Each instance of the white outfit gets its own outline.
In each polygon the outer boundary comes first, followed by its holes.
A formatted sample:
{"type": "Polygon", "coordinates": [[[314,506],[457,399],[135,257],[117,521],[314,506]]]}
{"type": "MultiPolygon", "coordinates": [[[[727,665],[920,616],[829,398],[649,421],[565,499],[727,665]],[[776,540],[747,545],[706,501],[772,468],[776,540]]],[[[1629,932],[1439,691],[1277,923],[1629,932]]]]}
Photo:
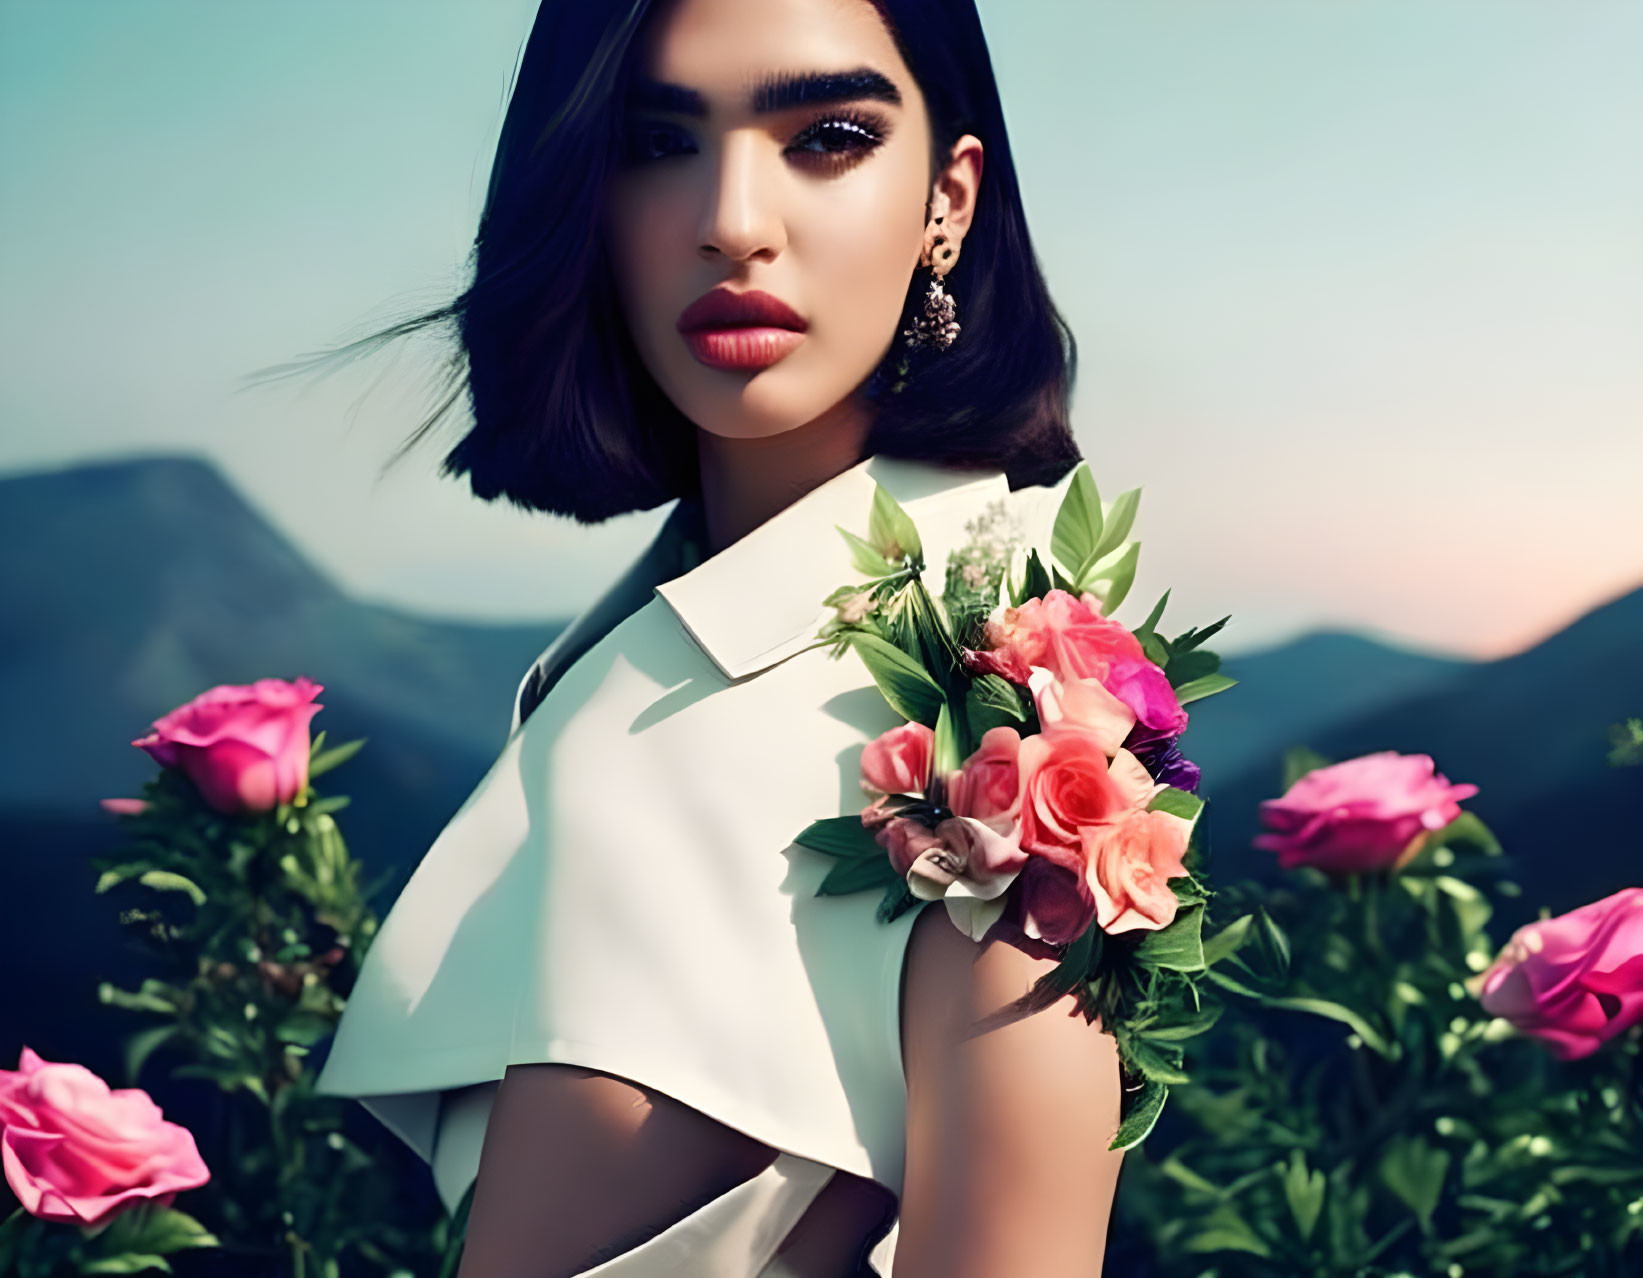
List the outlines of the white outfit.
{"type": "MultiPolygon", "coordinates": [[[[474,1179],[494,1087],[511,1063],[567,1062],[613,1074],[661,1091],[779,1150],[771,1166],[640,1245],[584,1272],[628,1278],[756,1278],[836,1168],[875,1180],[899,1201],[905,1156],[905,1088],[900,1041],[902,961],[916,909],[885,925],[875,918],[880,892],[815,896],[834,859],[791,842],[811,820],[860,810],[859,758],[864,743],[900,722],[853,651],[836,660],[813,642],[830,590],[861,579],[835,526],[866,536],[875,478],[909,511],[924,541],[928,589],[943,591],[947,555],[987,504],[1004,499],[1044,555],[1063,484],[1010,491],[1002,471],[963,471],[874,456],[825,481],[732,545],[691,567],[688,526],[697,509],[681,502],[636,565],[596,604],[564,630],[523,679],[512,728],[498,758],[425,855],[371,943],[316,1088],[356,1098],[430,1164],[442,1199],[452,1210],[474,1179]]],[[[888,1275],[896,1241],[893,1224],[869,1258],[888,1275]]]]}

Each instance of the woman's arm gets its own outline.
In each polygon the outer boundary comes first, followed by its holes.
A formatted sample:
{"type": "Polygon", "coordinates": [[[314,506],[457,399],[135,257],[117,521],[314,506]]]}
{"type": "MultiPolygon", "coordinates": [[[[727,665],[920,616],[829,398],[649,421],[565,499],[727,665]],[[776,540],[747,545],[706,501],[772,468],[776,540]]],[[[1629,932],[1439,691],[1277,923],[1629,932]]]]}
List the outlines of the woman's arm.
{"type": "Polygon", "coordinates": [[[903,1041],[908,1090],[907,1160],[893,1278],[1000,1278],[1025,1273],[1040,1278],[1093,1278],[1101,1272],[1108,1223],[1122,1154],[1107,1150],[1120,1120],[1120,1072],[1114,1039],[1073,1011],[1072,994],[1044,1010],[977,1034],[972,1025],[1024,993],[1055,961],[1035,958],[999,940],[978,945],[952,926],[941,903],[931,903],[914,922],[904,974],[903,1041]]]}

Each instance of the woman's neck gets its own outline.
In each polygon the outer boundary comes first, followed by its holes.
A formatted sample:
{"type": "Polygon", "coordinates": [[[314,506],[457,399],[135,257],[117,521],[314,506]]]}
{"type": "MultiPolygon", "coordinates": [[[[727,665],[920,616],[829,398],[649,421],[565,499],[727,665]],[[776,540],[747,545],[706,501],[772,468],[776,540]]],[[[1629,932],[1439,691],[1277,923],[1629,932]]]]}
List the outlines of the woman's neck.
{"type": "Polygon", "coordinates": [[[871,420],[870,409],[856,396],[850,396],[821,416],[803,425],[774,435],[748,438],[725,437],[698,427],[698,455],[707,555],[712,555],[753,530],[806,493],[860,461],[871,420]]]}

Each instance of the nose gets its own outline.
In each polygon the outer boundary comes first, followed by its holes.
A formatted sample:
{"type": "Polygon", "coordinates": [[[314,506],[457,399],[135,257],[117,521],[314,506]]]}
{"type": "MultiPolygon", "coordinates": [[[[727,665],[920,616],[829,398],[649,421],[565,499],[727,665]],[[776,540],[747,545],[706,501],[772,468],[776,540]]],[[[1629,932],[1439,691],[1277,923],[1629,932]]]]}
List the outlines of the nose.
{"type": "Polygon", "coordinates": [[[781,174],[771,166],[780,162],[767,155],[771,143],[752,130],[733,130],[725,136],[716,169],[708,168],[710,187],[704,208],[698,236],[699,252],[710,260],[720,255],[737,262],[760,258],[772,260],[785,247],[785,227],[778,208],[781,174]]]}

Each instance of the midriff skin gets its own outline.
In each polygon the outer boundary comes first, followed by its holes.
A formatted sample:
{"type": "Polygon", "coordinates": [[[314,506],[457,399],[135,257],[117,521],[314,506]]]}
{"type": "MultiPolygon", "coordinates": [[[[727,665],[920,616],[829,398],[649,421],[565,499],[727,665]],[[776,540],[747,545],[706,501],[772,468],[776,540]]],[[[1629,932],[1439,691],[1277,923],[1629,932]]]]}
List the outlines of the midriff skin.
{"type": "MultiPolygon", "coordinates": [[[[581,1066],[541,1063],[509,1066],[498,1090],[487,1126],[459,1278],[568,1278],[635,1247],[764,1170],[776,1159],[777,1150],[658,1091],[581,1066]]],[[[863,1245],[881,1222],[886,1193],[872,1181],[839,1170],[816,1196],[768,1264],[766,1278],[849,1278],[863,1245]]]]}

